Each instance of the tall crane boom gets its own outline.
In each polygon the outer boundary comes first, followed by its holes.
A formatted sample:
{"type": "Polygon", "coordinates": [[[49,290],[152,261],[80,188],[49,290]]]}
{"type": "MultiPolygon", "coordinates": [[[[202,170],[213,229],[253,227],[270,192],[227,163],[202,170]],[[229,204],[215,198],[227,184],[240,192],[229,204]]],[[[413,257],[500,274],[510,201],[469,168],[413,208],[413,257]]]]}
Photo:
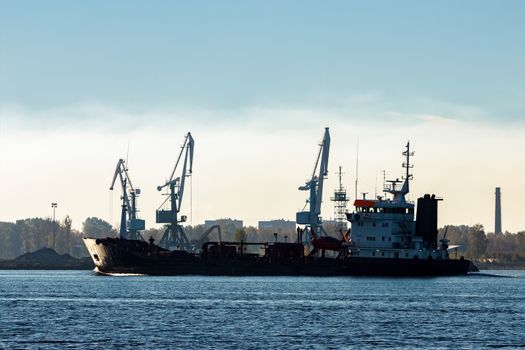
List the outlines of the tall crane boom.
{"type": "Polygon", "coordinates": [[[309,210],[305,211],[297,212],[296,217],[297,224],[301,225],[305,225],[310,228],[312,236],[315,238],[321,229],[321,208],[324,180],[328,173],[328,164],[330,144],[330,139],[329,128],[325,128],[323,140],[320,145],[319,151],[315,163],[312,175],[310,179],[304,185],[299,187],[299,190],[305,191],[309,191],[309,198],[307,202],[309,205],[309,210]]]}
{"type": "Polygon", "coordinates": [[[140,194],[140,190],[134,188],[128,173],[128,170],[123,159],[118,160],[111,185],[109,190],[113,190],[118,176],[122,189],[122,203],[121,220],[119,233],[120,239],[127,239],[136,240],[142,238],[139,231],[145,229],[145,221],[137,218],[136,198],[140,194]]]}
{"type": "Polygon", "coordinates": [[[169,179],[166,183],[157,187],[157,191],[161,191],[165,187],[169,187],[169,192],[170,206],[169,210],[158,209],[156,213],[156,223],[166,223],[166,229],[159,245],[169,248],[176,246],[183,249],[190,249],[191,245],[185,233],[183,227],[179,224],[186,221],[186,216],[182,215],[179,220],[178,215],[182,206],[186,180],[192,173],[194,146],[194,140],[189,131],[186,136],[169,179]],[[182,170],[179,177],[174,177],[181,162],[182,159],[182,170]]]}

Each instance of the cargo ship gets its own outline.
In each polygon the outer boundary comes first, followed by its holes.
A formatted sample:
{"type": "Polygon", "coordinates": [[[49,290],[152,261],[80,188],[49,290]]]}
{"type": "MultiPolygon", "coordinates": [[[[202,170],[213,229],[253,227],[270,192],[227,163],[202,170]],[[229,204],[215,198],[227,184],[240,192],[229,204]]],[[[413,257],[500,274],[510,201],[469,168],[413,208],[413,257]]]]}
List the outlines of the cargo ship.
{"type": "MultiPolygon", "coordinates": [[[[124,226],[118,238],[83,238],[98,273],[104,274],[191,275],[258,276],[443,276],[462,275],[478,270],[469,260],[463,258],[453,259],[448,252],[458,246],[449,246],[446,236],[438,240],[437,214],[439,198],[427,194],[417,200],[417,215],[415,215],[415,204],[406,199],[412,177],[410,158],[413,154],[408,142],[403,154],[406,158],[402,166],[407,170],[402,180],[391,180],[385,187],[385,192],[390,198],[379,196],[373,199],[362,198],[354,201],[354,210],[345,214],[351,226],[346,232],[341,231],[337,239],[325,233],[320,215],[323,181],[327,176],[330,136],[327,127],[316,161],[313,175],[300,190],[309,191],[308,210],[297,213],[297,236],[294,242],[279,242],[277,236],[274,242],[257,243],[253,242],[227,242],[222,240],[205,242],[200,246],[191,248],[177,217],[179,203],[173,200],[171,208],[157,213],[158,221],[168,223],[165,234],[158,245],[152,237],[147,242],[134,230],[137,225],[131,225],[134,237],[126,237],[124,226]],[[170,249],[169,242],[177,245],[170,249]]],[[[125,217],[124,211],[134,213],[130,220],[136,220],[136,208],[128,208],[123,200],[123,221],[125,217]]],[[[172,198],[178,198],[176,181],[170,180],[172,198]]],[[[185,176],[184,170],[178,181],[185,176]]],[[[193,146],[193,139],[188,145],[193,146]]]]}

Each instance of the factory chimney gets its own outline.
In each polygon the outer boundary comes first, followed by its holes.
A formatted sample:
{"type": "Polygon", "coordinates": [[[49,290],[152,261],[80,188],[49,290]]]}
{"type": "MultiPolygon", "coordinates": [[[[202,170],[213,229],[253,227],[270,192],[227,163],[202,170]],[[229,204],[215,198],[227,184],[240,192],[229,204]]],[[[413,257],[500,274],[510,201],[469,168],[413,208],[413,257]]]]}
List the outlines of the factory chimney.
{"type": "Polygon", "coordinates": [[[501,234],[502,232],[501,217],[501,194],[500,187],[496,187],[495,192],[495,234],[501,234]]]}

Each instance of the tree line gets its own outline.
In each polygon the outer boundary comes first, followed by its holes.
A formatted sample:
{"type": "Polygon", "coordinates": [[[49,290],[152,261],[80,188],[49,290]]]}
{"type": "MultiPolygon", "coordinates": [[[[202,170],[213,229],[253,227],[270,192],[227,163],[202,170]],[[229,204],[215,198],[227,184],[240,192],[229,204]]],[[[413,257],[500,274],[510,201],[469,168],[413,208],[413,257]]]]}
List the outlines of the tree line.
{"type": "MultiPolygon", "coordinates": [[[[12,259],[25,253],[35,251],[44,247],[54,248],[59,254],[69,254],[75,257],[87,256],[87,252],[82,241],[82,237],[92,237],[96,238],[115,237],[119,234],[113,226],[102,219],[95,217],[89,217],[83,223],[80,231],[72,228],[72,219],[67,215],[63,220],[54,221],[50,218],[31,218],[19,220],[15,222],[0,222],[0,259],[12,259]]],[[[438,240],[445,237],[445,232],[450,245],[460,245],[456,252],[460,256],[478,261],[482,260],[506,263],[525,263],[525,231],[514,233],[507,232],[502,234],[486,233],[482,225],[477,224],[472,226],[461,225],[457,226],[448,225],[440,229],[438,235],[438,240]]],[[[240,229],[229,220],[225,219],[220,221],[222,241],[239,241],[264,243],[276,240],[293,242],[297,239],[295,230],[283,230],[261,229],[251,226],[244,227],[240,229]]],[[[207,238],[202,236],[208,228],[203,225],[188,226],[183,227],[190,241],[197,242],[207,238]]],[[[164,232],[165,228],[151,228],[142,232],[142,236],[147,240],[152,236],[158,243],[164,232]]],[[[340,238],[335,229],[328,226],[324,229],[335,237],[340,238]]],[[[210,240],[218,240],[217,233],[213,232],[206,237],[210,240]]]]}
{"type": "Polygon", "coordinates": [[[0,259],[12,259],[25,253],[35,251],[45,247],[53,248],[60,254],[68,254],[75,257],[80,257],[87,256],[87,252],[82,241],[83,235],[88,235],[94,237],[116,236],[116,231],[110,224],[103,220],[95,217],[88,218],[83,222],[81,231],[72,228],[72,219],[67,215],[62,221],[58,220],[54,221],[50,218],[31,218],[19,220],[12,222],[0,222],[0,259]]]}
{"type": "Polygon", "coordinates": [[[446,231],[446,238],[450,240],[450,245],[461,245],[458,249],[458,253],[470,259],[478,261],[488,261],[504,263],[514,263],[525,264],[525,231],[514,233],[507,232],[499,234],[491,233],[486,233],[482,225],[477,224],[469,227],[465,225],[454,226],[450,225],[439,230],[438,239],[443,238],[446,231]]]}

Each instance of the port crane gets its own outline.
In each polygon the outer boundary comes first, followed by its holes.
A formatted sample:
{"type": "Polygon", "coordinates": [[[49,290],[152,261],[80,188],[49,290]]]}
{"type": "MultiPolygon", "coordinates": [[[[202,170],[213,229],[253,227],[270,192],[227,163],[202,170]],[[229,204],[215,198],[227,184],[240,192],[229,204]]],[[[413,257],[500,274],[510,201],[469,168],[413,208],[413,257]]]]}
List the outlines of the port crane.
{"type": "Polygon", "coordinates": [[[310,232],[312,239],[316,239],[321,232],[325,230],[322,229],[321,209],[323,189],[324,180],[328,173],[328,164],[330,144],[330,137],[328,126],[325,130],[323,139],[319,146],[319,150],[311,177],[304,185],[299,187],[299,190],[304,191],[309,191],[309,198],[306,203],[305,208],[301,211],[296,213],[296,222],[300,225],[306,225],[305,230],[310,232]],[[307,205],[309,205],[309,210],[305,211],[307,205]]]}
{"type": "Polygon", "coordinates": [[[192,170],[194,147],[194,140],[189,132],[185,136],[184,142],[179,153],[177,160],[169,178],[166,183],[157,187],[157,191],[162,191],[165,187],[169,188],[168,196],[156,212],[156,223],[161,223],[166,224],[166,229],[160,242],[160,246],[170,249],[177,246],[179,249],[190,250],[192,246],[181,224],[186,221],[187,216],[183,215],[178,215],[182,206],[186,180],[192,174],[192,170]],[[159,209],[169,200],[170,204],[169,210],[159,209]],[[179,166],[182,160],[182,168],[180,176],[175,177],[175,173],[179,170],[179,166]]]}
{"type": "Polygon", "coordinates": [[[137,218],[137,213],[136,202],[137,198],[140,194],[140,189],[135,189],[132,184],[124,159],[119,159],[117,163],[110,189],[113,190],[118,177],[120,181],[122,190],[122,197],[121,195],[122,203],[121,218],[119,236],[122,239],[137,240],[144,240],[140,234],[140,231],[145,229],[145,221],[137,218]]]}

